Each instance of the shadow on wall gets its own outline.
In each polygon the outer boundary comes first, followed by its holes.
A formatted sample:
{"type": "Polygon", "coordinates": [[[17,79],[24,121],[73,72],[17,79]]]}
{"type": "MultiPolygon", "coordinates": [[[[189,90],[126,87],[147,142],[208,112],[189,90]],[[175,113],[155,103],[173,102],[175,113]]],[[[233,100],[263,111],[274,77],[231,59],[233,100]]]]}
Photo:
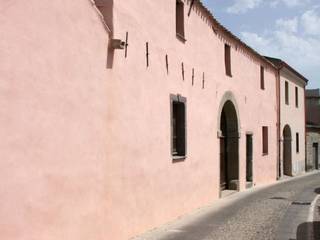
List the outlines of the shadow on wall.
{"type": "MultiPolygon", "coordinates": [[[[113,15],[113,0],[95,0],[96,5],[99,10],[103,16],[104,20],[111,32],[110,35],[110,39],[113,39],[114,28],[113,15]]],[[[111,41],[109,41],[108,51],[107,60],[107,68],[110,69],[113,67],[114,53],[114,49],[113,49],[110,47],[111,41]]]]}
{"type": "Polygon", "coordinates": [[[320,222],[312,222],[314,223],[309,222],[308,223],[304,223],[299,225],[297,231],[297,236],[296,240],[305,240],[309,239],[312,240],[316,240],[320,239],[320,222]]]}

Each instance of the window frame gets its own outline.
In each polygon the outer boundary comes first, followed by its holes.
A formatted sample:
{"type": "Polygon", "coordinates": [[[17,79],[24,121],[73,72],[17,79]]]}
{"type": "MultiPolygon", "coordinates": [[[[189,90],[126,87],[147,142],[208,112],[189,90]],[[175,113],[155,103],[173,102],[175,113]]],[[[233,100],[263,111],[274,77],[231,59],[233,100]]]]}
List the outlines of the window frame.
{"type": "Polygon", "coordinates": [[[260,66],[260,86],[261,90],[265,90],[265,70],[263,66],[260,66]]]}
{"type": "Polygon", "coordinates": [[[268,126],[263,126],[262,129],[262,152],[263,156],[265,156],[269,154],[269,130],[268,126]]]}
{"type": "Polygon", "coordinates": [[[289,97],[290,97],[289,90],[289,82],[287,81],[285,81],[285,104],[288,105],[290,104],[289,97]]]}
{"type": "Polygon", "coordinates": [[[295,88],[295,102],[296,108],[299,108],[299,91],[297,85],[295,88]]]}
{"type": "Polygon", "coordinates": [[[232,66],[231,61],[232,63],[231,52],[231,46],[229,44],[225,43],[224,52],[225,67],[225,71],[227,76],[232,77],[232,66]]]}
{"type": "Polygon", "coordinates": [[[176,0],[176,13],[175,11],[176,17],[176,34],[177,38],[183,42],[186,42],[185,33],[185,9],[184,2],[181,0],[176,0]]]}
{"type": "Polygon", "coordinates": [[[300,135],[297,131],[296,136],[296,153],[300,153],[300,135]]]}
{"type": "Polygon", "coordinates": [[[173,162],[186,160],[187,156],[187,98],[182,96],[179,94],[170,94],[170,118],[171,132],[170,136],[171,142],[171,155],[173,162]],[[184,131],[183,135],[178,138],[182,137],[183,139],[183,148],[179,154],[179,152],[175,153],[174,150],[174,104],[183,104],[184,106],[184,114],[183,118],[184,122],[183,121],[184,126],[183,127],[184,131]]]}

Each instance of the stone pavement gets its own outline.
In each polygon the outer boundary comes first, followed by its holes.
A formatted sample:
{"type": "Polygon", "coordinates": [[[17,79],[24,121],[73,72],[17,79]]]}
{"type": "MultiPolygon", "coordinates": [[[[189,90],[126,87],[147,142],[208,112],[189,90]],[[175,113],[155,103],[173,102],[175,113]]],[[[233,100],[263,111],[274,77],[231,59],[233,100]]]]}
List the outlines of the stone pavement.
{"type": "Polygon", "coordinates": [[[288,208],[284,217],[279,225],[278,230],[276,236],[276,240],[294,240],[292,239],[301,240],[311,240],[320,239],[315,235],[314,228],[317,224],[315,220],[316,209],[316,205],[318,198],[317,189],[307,189],[299,194],[291,204],[288,208]]]}
{"type": "Polygon", "coordinates": [[[316,219],[312,222],[313,219],[320,210],[320,203],[313,200],[320,194],[320,172],[311,174],[282,181],[271,186],[256,188],[229,196],[227,198],[216,201],[210,206],[198,210],[173,222],[148,232],[145,234],[133,239],[136,240],[239,240],[243,239],[248,240],[264,240],[268,239],[273,240],[312,240],[320,238],[315,238],[319,224],[316,219]]]}

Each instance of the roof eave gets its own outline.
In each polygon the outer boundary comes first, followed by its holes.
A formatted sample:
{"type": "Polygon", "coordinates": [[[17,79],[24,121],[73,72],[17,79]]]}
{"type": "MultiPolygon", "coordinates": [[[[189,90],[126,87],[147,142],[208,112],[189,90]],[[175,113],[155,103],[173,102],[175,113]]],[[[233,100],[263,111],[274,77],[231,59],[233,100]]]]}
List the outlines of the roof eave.
{"type": "Polygon", "coordinates": [[[255,50],[245,43],[239,38],[236,36],[230,31],[220,23],[218,21],[213,15],[210,10],[207,9],[204,5],[201,0],[195,0],[195,3],[198,3],[202,9],[206,12],[211,21],[221,29],[224,33],[237,42],[242,46],[248,51],[252,54],[254,55],[262,61],[264,62],[276,70],[277,69],[275,65],[271,62],[269,61],[260,54],[255,50]]]}
{"type": "Polygon", "coordinates": [[[280,67],[280,71],[282,68],[286,68],[301,79],[307,86],[308,82],[310,81],[301,74],[285,62],[282,61],[282,66],[280,67]]]}
{"type": "Polygon", "coordinates": [[[280,71],[282,68],[286,68],[300,79],[307,85],[309,81],[307,78],[306,78],[296,70],[284,61],[282,59],[274,58],[267,56],[264,57],[268,60],[268,61],[273,62],[274,66],[280,71]]]}

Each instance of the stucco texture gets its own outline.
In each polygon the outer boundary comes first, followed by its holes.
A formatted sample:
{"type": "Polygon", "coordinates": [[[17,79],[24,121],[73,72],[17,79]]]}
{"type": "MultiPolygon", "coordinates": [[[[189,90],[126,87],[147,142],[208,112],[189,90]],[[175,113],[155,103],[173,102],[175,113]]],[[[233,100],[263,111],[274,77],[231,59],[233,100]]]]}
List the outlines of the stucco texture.
{"type": "Polygon", "coordinates": [[[108,92],[112,91],[108,84],[110,80],[106,74],[106,63],[108,35],[90,1],[37,0],[23,1],[11,0],[0,3],[0,74],[1,78],[0,87],[0,153],[1,157],[0,166],[1,178],[0,197],[1,201],[0,212],[0,238],[4,240],[71,239],[113,239],[107,237],[109,230],[105,227],[108,198],[109,194],[105,183],[110,180],[107,159],[109,135],[107,127],[109,103],[108,92]]]}
{"type": "MultiPolygon", "coordinates": [[[[144,1],[140,4],[130,1],[114,1],[114,38],[124,38],[127,31],[129,35],[128,59],[124,59],[124,52],[116,52],[113,71],[118,94],[117,103],[123,109],[117,112],[113,126],[114,132],[121,132],[125,130],[126,134],[118,134],[114,139],[114,144],[120,144],[116,147],[123,150],[114,153],[111,161],[116,163],[119,175],[110,182],[114,189],[121,189],[121,203],[113,202],[114,215],[118,215],[122,223],[127,223],[130,215],[130,224],[126,224],[124,237],[159,225],[191,210],[209,203],[219,197],[219,140],[217,136],[220,104],[226,92],[233,92],[239,113],[240,129],[240,186],[243,191],[245,184],[245,135],[247,131],[252,132],[254,141],[254,182],[258,185],[270,183],[276,180],[277,139],[276,134],[277,109],[276,100],[276,72],[267,66],[265,75],[266,91],[260,90],[260,66],[261,62],[232,44],[232,78],[226,76],[224,68],[224,42],[229,40],[214,34],[209,23],[202,19],[200,10],[196,8],[186,20],[186,44],[176,38],[175,25],[175,4],[169,1],[144,1]],[[170,111],[169,94],[180,94],[187,98],[187,160],[173,165],[170,150],[170,111]],[[262,126],[269,126],[269,155],[262,156],[262,126]],[[146,67],[145,42],[149,42],[150,66],[146,67]],[[165,55],[168,55],[169,75],[166,71],[165,55]],[[181,66],[184,62],[185,78],[183,82],[181,66]],[[202,89],[202,78],[204,72],[206,88],[202,89]],[[192,86],[192,68],[195,69],[194,85],[192,86]]],[[[188,12],[188,4],[184,9],[188,12]]]]}
{"type": "MultiPolygon", "coordinates": [[[[245,136],[247,132],[253,133],[253,182],[258,186],[276,181],[277,173],[277,122],[276,71],[233,40],[221,33],[215,34],[200,8],[196,6],[189,17],[185,17],[186,43],[177,39],[175,29],[175,2],[167,0],[163,1],[113,1],[113,37],[124,40],[127,31],[129,35],[128,58],[122,50],[108,51],[108,34],[94,6],[88,0],[70,1],[57,0],[53,1],[45,0],[15,1],[4,1],[0,8],[0,77],[0,116],[1,186],[0,225],[1,239],[68,240],[106,239],[124,240],[171,220],[194,209],[208,204],[219,197],[220,172],[218,125],[222,100],[227,92],[231,92],[238,110],[240,126],[239,132],[240,190],[245,189],[246,157],[245,136]],[[187,99],[187,157],[184,162],[173,163],[171,155],[170,122],[170,94],[180,94],[187,99]],[[232,66],[232,78],[226,76],[224,62],[224,42],[231,44],[232,66]],[[262,126],[269,126],[269,155],[262,155],[262,126]],[[265,66],[265,90],[260,89],[260,64],[265,66]],[[149,42],[150,66],[146,67],[146,42],[149,42]],[[182,79],[181,62],[185,67],[185,80],[182,79]],[[191,84],[192,67],[195,69],[194,85],[191,84]],[[166,70],[165,55],[168,55],[169,75],[166,70]],[[202,86],[203,72],[205,80],[204,90],[202,86]],[[109,66],[111,55],[113,65],[109,66]]],[[[185,2],[185,11],[187,15],[189,3],[185,2]]]]}

